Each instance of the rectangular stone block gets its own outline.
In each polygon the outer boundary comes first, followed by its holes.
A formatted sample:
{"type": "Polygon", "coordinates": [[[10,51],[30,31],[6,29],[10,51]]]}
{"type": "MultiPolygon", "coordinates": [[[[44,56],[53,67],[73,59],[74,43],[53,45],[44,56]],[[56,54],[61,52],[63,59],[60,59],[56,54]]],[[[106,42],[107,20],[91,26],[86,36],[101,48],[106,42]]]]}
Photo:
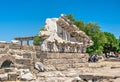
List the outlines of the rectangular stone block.
{"type": "Polygon", "coordinates": [[[0,82],[8,81],[8,74],[0,74],[0,82]]]}
{"type": "Polygon", "coordinates": [[[73,63],[73,68],[80,68],[86,66],[86,64],[84,63],[75,63],[74,65],[73,63]]]}
{"type": "Polygon", "coordinates": [[[45,55],[44,58],[42,57],[43,58],[43,62],[41,62],[45,65],[51,65],[56,66],[54,67],[60,70],[68,68],[77,68],[83,66],[81,64],[85,62],[87,62],[88,58],[87,58],[86,54],[76,53],[47,53],[45,58],[45,55]]]}
{"type": "Polygon", "coordinates": [[[5,73],[4,69],[0,69],[0,74],[4,74],[5,73]]]}
{"type": "Polygon", "coordinates": [[[56,64],[54,65],[59,64],[67,64],[75,62],[75,60],[73,59],[44,59],[43,63],[46,65],[53,65],[56,64]]]}
{"type": "Polygon", "coordinates": [[[12,72],[16,70],[13,68],[4,68],[4,71],[7,72],[12,72]]]}
{"type": "Polygon", "coordinates": [[[30,53],[24,53],[23,56],[23,58],[32,58],[32,54],[30,53]]]}
{"type": "Polygon", "coordinates": [[[56,70],[61,71],[68,69],[69,65],[65,64],[58,64],[55,66],[56,70]]]}
{"type": "Polygon", "coordinates": [[[5,45],[1,44],[0,43],[0,48],[5,48],[5,45]]]}
{"type": "Polygon", "coordinates": [[[64,55],[63,57],[62,55],[61,53],[61,57],[61,58],[72,59],[74,58],[74,54],[72,53],[64,53],[63,55],[64,55]]]}
{"type": "Polygon", "coordinates": [[[32,65],[32,61],[33,60],[24,58],[22,59],[16,59],[16,63],[19,64],[28,65],[32,65]]]}
{"type": "Polygon", "coordinates": [[[18,74],[13,72],[12,74],[12,72],[8,74],[8,80],[11,81],[16,81],[17,79],[18,74]]]}
{"type": "Polygon", "coordinates": [[[33,67],[31,66],[20,66],[16,68],[21,69],[28,69],[32,71],[33,69],[33,67]]]}
{"type": "Polygon", "coordinates": [[[47,53],[41,52],[42,53],[38,52],[36,54],[36,58],[40,59],[40,63],[41,62],[45,61],[43,60],[47,58],[47,53]]]}
{"type": "Polygon", "coordinates": [[[85,55],[84,54],[80,53],[75,53],[75,58],[81,58],[85,55]]]}
{"type": "Polygon", "coordinates": [[[69,53],[60,53],[60,59],[67,59],[68,58],[67,54],[69,53]]]}
{"type": "Polygon", "coordinates": [[[11,49],[21,49],[21,45],[15,44],[10,44],[9,47],[11,49]]]}
{"type": "Polygon", "coordinates": [[[22,48],[21,49],[25,50],[29,50],[33,51],[33,47],[31,46],[26,45],[22,45],[22,48]]]}
{"type": "Polygon", "coordinates": [[[80,58],[79,60],[78,58],[78,63],[84,63],[88,61],[88,58],[80,58]]]}
{"type": "Polygon", "coordinates": [[[67,59],[68,63],[72,63],[73,64],[77,62],[77,59],[68,59],[68,61],[67,59]]]}
{"type": "Polygon", "coordinates": [[[60,57],[59,58],[60,54],[58,53],[47,53],[47,58],[50,59],[59,59],[60,57]]]}

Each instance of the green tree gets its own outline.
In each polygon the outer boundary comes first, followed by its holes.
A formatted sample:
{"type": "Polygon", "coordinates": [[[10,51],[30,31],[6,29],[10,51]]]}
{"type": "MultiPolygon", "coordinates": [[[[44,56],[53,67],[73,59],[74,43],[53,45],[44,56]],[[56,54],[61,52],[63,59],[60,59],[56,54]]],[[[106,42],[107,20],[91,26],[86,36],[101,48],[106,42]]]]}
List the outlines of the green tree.
{"type": "Polygon", "coordinates": [[[37,35],[34,39],[33,43],[35,46],[39,46],[41,41],[43,40],[42,37],[38,36],[37,35]]]}
{"type": "Polygon", "coordinates": [[[74,23],[80,30],[85,31],[85,25],[83,21],[79,20],[75,21],[74,22],[74,23]]]}
{"type": "Polygon", "coordinates": [[[68,14],[66,17],[70,20],[74,22],[75,20],[72,14],[68,14]]]}
{"type": "Polygon", "coordinates": [[[118,47],[117,52],[120,53],[120,35],[118,40],[117,38],[118,43],[118,47]]]}
{"type": "MultiPolygon", "coordinates": [[[[43,38],[42,37],[37,35],[38,36],[35,36],[33,43],[33,45],[38,46],[39,46],[41,41],[43,41],[43,38]]],[[[44,27],[43,27],[39,30],[42,31],[44,30],[44,27]]]]}
{"type": "Polygon", "coordinates": [[[108,32],[104,32],[105,35],[107,39],[107,43],[104,43],[106,44],[102,47],[104,48],[103,52],[107,55],[107,53],[110,53],[111,51],[115,53],[116,52],[118,52],[119,48],[119,40],[115,38],[117,37],[114,36],[114,34],[108,32]]]}
{"type": "Polygon", "coordinates": [[[97,23],[93,23],[91,22],[87,24],[86,23],[85,29],[86,30],[84,30],[87,35],[90,36],[91,40],[92,39],[94,43],[94,45],[93,45],[87,49],[87,52],[91,54],[91,53],[96,54],[101,54],[103,51],[103,47],[106,42],[107,44],[107,40],[104,34],[100,29],[100,28],[97,23]]]}
{"type": "Polygon", "coordinates": [[[100,30],[100,25],[99,27],[97,23],[90,22],[87,24],[86,25],[83,21],[79,20],[75,20],[73,16],[74,15],[69,14],[71,15],[67,15],[68,19],[69,19],[74,22],[74,23],[79,29],[83,31],[93,40],[94,44],[94,45],[89,47],[87,50],[87,52],[91,54],[91,53],[96,54],[101,54],[102,53],[104,48],[102,47],[106,44],[104,43],[107,43],[107,40],[104,33],[100,30]]]}

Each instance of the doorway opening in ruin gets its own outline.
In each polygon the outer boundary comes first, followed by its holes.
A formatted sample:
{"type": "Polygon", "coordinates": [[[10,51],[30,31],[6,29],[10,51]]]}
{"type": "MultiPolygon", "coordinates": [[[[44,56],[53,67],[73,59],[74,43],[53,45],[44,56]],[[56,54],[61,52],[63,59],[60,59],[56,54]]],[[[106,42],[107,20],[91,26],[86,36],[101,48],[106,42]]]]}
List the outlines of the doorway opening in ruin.
{"type": "Polygon", "coordinates": [[[14,67],[14,66],[13,62],[9,60],[6,60],[2,63],[1,68],[5,68],[14,67]]]}

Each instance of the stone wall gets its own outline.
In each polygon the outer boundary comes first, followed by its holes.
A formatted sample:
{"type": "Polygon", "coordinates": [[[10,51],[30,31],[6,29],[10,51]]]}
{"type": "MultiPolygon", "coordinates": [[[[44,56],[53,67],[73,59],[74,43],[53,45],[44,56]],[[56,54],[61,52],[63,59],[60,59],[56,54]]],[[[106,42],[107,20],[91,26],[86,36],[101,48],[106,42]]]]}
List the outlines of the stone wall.
{"type": "MultiPolygon", "coordinates": [[[[38,46],[39,47],[31,46],[23,46],[16,44],[10,44],[6,43],[2,44],[0,42],[0,68],[2,64],[3,66],[3,61],[4,63],[7,59],[8,60],[13,63],[12,64],[6,68],[4,68],[4,67],[0,69],[0,81],[13,81],[18,80],[21,75],[19,74],[23,73],[19,70],[23,69],[24,70],[29,69],[32,74],[39,79],[39,77],[40,77],[40,80],[42,76],[37,76],[37,73],[38,75],[40,71],[40,75],[41,74],[40,70],[38,70],[34,68],[37,62],[42,63],[44,65],[45,73],[48,72],[61,71],[65,71],[69,69],[70,68],[77,68],[85,66],[85,63],[83,62],[86,62],[88,58],[88,56],[87,54],[77,53],[58,53],[42,52],[40,51],[40,47],[38,46]],[[3,77],[5,74],[5,80],[3,77]],[[18,77],[16,77],[17,75],[18,77]]],[[[62,81],[60,82],[65,82],[63,81],[62,81]]],[[[45,80],[44,82],[46,82],[45,80]]],[[[43,73],[44,75],[44,72],[43,73]]],[[[41,80],[40,81],[42,82],[41,80]]]]}
{"type": "Polygon", "coordinates": [[[8,43],[0,43],[0,49],[4,49],[2,48],[7,49],[22,50],[28,50],[35,51],[40,50],[40,46],[34,46],[22,45],[22,46],[18,44],[8,43]]]}
{"type": "Polygon", "coordinates": [[[40,53],[39,56],[38,60],[39,58],[41,62],[46,66],[51,66],[55,67],[56,70],[65,70],[69,68],[77,68],[82,66],[83,64],[83,63],[87,62],[88,58],[88,55],[87,54],[77,53],[40,53]]]}
{"type": "Polygon", "coordinates": [[[34,65],[33,62],[36,62],[34,61],[36,58],[36,51],[39,51],[41,49],[38,47],[34,46],[30,46],[24,45],[22,46],[18,44],[6,43],[0,43],[0,61],[1,59],[0,64],[0,68],[1,66],[2,65],[4,61],[8,60],[12,62],[15,66],[15,67],[19,68],[23,68],[26,67],[31,68],[32,67],[33,69],[34,65]]]}
{"type": "Polygon", "coordinates": [[[52,66],[56,68],[56,70],[66,70],[68,68],[75,68],[80,67],[82,63],[86,62],[88,60],[88,56],[87,54],[79,53],[56,53],[42,52],[40,51],[40,47],[30,46],[23,46],[16,44],[0,43],[0,50],[1,58],[2,62],[1,62],[0,66],[2,63],[3,62],[8,59],[9,61],[10,59],[13,63],[18,64],[29,66],[34,66],[34,63],[37,62],[41,62],[46,66],[52,66]]]}

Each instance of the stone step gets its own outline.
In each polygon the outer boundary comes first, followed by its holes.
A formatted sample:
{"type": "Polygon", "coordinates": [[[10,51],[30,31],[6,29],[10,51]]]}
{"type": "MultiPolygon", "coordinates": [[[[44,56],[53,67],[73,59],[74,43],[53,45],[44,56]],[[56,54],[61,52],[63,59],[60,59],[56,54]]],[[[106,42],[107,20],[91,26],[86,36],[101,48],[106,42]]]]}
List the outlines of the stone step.
{"type": "Polygon", "coordinates": [[[120,59],[120,58],[108,58],[103,61],[108,61],[117,62],[118,61],[119,63],[120,59]]]}
{"type": "Polygon", "coordinates": [[[109,75],[104,75],[92,73],[88,73],[90,74],[80,74],[79,77],[83,79],[90,80],[94,79],[94,80],[107,79],[115,79],[120,77],[109,75]]]}

